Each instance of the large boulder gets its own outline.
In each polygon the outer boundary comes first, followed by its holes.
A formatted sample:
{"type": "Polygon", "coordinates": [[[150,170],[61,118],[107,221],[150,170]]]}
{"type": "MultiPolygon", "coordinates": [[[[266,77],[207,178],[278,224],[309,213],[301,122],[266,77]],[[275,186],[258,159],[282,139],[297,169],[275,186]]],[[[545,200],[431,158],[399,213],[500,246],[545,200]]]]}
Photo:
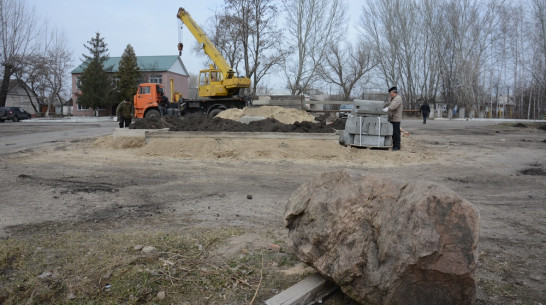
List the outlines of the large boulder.
{"type": "Polygon", "coordinates": [[[356,301],[365,304],[473,304],[475,299],[475,269],[477,261],[477,246],[479,213],[475,207],[448,188],[434,183],[414,181],[406,182],[372,174],[343,170],[324,174],[307,182],[294,192],[286,205],[285,224],[289,231],[288,247],[296,256],[339,285],[344,292],[356,301]]]}

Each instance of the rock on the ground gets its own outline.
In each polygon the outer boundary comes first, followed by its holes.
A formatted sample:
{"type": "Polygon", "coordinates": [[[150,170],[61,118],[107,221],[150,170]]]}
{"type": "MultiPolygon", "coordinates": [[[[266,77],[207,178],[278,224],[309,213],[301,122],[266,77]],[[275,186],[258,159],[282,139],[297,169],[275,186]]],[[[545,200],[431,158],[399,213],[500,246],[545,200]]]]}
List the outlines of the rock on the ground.
{"type": "Polygon", "coordinates": [[[289,231],[288,247],[296,256],[339,285],[345,293],[355,300],[364,304],[473,304],[475,299],[475,269],[477,261],[477,246],[479,213],[475,207],[448,188],[434,183],[414,181],[405,182],[373,174],[343,170],[324,174],[307,182],[294,192],[286,205],[285,224],[289,231]]]}
{"type": "Polygon", "coordinates": [[[158,300],[162,300],[165,299],[166,294],[165,291],[161,291],[157,293],[157,298],[158,300]]]}
{"type": "Polygon", "coordinates": [[[156,248],[152,246],[146,246],[142,248],[141,251],[145,253],[151,253],[156,252],[156,248]]]}
{"type": "Polygon", "coordinates": [[[46,271],[42,272],[39,276],[38,274],[38,278],[42,279],[50,277],[53,277],[53,273],[52,273],[48,271],[46,271]]]}

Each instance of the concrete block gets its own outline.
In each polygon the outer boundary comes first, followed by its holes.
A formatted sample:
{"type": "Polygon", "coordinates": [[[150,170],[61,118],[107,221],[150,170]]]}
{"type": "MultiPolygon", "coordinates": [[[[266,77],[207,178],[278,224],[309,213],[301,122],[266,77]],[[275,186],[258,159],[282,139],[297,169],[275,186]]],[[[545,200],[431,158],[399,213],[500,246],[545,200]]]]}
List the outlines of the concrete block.
{"type": "Polygon", "coordinates": [[[389,123],[386,116],[370,115],[359,116],[351,114],[349,114],[346,124],[345,130],[352,134],[379,135],[392,135],[392,124],[389,123]],[[380,124],[380,130],[378,130],[378,124],[380,124]]]}
{"type": "Polygon", "coordinates": [[[346,130],[344,130],[342,134],[341,134],[339,139],[339,143],[343,145],[349,145],[353,143],[354,135],[355,134],[351,134],[346,130]]]}
{"type": "Polygon", "coordinates": [[[360,116],[356,116],[351,114],[349,114],[347,120],[345,130],[352,134],[360,134],[361,132],[364,134],[367,132],[361,128],[365,120],[365,118],[360,116]]]}
{"type": "Polygon", "coordinates": [[[354,135],[353,145],[360,146],[384,147],[385,145],[385,137],[383,136],[376,136],[354,135]]]}
{"type": "Polygon", "coordinates": [[[148,130],[144,129],[135,129],[121,128],[119,129],[114,129],[113,132],[113,136],[114,140],[120,137],[124,137],[141,138],[146,138],[146,135],[148,130]]]}
{"type": "Polygon", "coordinates": [[[384,146],[387,147],[393,146],[392,145],[392,136],[386,136],[385,138],[385,142],[384,146]]]}
{"type": "Polygon", "coordinates": [[[265,301],[265,305],[307,305],[314,304],[317,302],[322,303],[322,298],[323,298],[338,288],[337,286],[319,274],[313,274],[296,284],[283,291],[279,294],[265,301]]]}
{"type": "Polygon", "coordinates": [[[381,110],[384,108],[384,102],[382,101],[364,100],[360,100],[356,99],[353,101],[354,107],[354,111],[357,113],[381,114],[385,114],[385,112],[381,110]]]}
{"type": "Polygon", "coordinates": [[[393,130],[392,125],[391,123],[380,123],[382,124],[375,123],[371,123],[366,126],[365,125],[368,134],[371,135],[376,135],[389,136],[393,134],[393,130]]]}
{"type": "Polygon", "coordinates": [[[265,120],[265,117],[261,116],[244,116],[238,119],[238,121],[242,123],[248,124],[249,123],[255,121],[265,120]]]}

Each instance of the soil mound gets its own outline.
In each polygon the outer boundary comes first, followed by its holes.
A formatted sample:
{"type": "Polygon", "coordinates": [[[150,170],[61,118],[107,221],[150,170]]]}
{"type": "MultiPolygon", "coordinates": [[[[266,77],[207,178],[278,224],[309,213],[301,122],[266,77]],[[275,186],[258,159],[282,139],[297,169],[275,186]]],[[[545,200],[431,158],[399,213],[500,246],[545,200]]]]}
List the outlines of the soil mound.
{"type": "Polygon", "coordinates": [[[191,114],[183,117],[178,117],[168,116],[157,118],[143,119],[131,125],[130,129],[156,129],[169,128],[170,131],[204,131],[227,132],[283,132],[306,133],[333,133],[334,129],[324,123],[313,123],[308,121],[300,122],[296,122],[292,124],[284,124],[273,118],[258,121],[254,121],[247,124],[242,123],[229,119],[225,119],[217,117],[212,118],[203,114],[191,114]]]}
{"type": "Polygon", "coordinates": [[[526,169],[519,171],[519,173],[524,175],[539,176],[546,176],[546,171],[545,171],[541,168],[530,168],[526,169]]]}
{"type": "Polygon", "coordinates": [[[521,123],[516,123],[512,126],[514,127],[521,128],[527,128],[527,126],[525,124],[521,123]]]}
{"type": "Polygon", "coordinates": [[[305,111],[291,108],[286,108],[278,106],[263,106],[259,107],[246,107],[242,109],[238,109],[234,108],[225,110],[218,114],[216,117],[238,121],[242,116],[257,116],[275,119],[280,122],[286,124],[293,124],[297,122],[314,122],[315,120],[314,116],[305,111]]]}
{"type": "Polygon", "coordinates": [[[331,127],[335,129],[336,130],[344,130],[346,125],[346,119],[335,119],[337,120],[333,121],[331,125],[328,125],[331,127]]]}

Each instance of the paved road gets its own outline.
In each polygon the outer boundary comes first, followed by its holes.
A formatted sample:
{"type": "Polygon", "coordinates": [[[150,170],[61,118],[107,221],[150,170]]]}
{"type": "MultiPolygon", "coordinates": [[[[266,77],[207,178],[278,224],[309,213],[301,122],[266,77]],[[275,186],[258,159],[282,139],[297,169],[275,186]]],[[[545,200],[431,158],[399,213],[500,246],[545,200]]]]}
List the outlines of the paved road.
{"type": "MultiPolygon", "coordinates": [[[[51,145],[55,145],[61,142],[82,139],[93,138],[109,134],[119,125],[110,118],[69,118],[59,120],[35,119],[16,122],[7,121],[0,124],[0,155],[8,154],[51,145]]],[[[463,130],[472,134],[488,134],[493,133],[496,131],[484,127],[503,122],[502,120],[428,120],[426,126],[421,120],[413,119],[403,120],[401,127],[407,130],[412,134],[444,135],[457,134],[463,130]]],[[[519,121],[524,123],[527,121],[521,120],[519,121]]]]}
{"type": "Polygon", "coordinates": [[[60,142],[69,141],[80,139],[94,138],[112,133],[113,129],[117,127],[117,122],[113,122],[110,118],[73,119],[57,120],[36,119],[17,122],[6,121],[0,124],[0,155],[8,154],[41,147],[57,144],[60,142]]]}

